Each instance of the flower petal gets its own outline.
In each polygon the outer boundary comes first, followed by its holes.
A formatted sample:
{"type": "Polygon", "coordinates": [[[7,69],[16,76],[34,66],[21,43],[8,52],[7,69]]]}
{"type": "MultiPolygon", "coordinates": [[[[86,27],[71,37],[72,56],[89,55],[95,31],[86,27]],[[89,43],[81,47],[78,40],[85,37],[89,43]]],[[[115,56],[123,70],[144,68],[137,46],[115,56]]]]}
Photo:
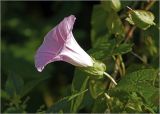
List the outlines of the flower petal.
{"type": "Polygon", "coordinates": [[[94,65],[93,64],[93,62],[91,58],[78,44],[74,38],[72,32],[73,26],[76,18],[72,15],[69,15],[71,16],[65,18],[55,27],[50,31],[47,34],[44,38],[44,40],[42,44],[37,51],[36,55],[35,56],[35,65],[38,71],[41,72],[47,64],[56,61],[64,61],[72,64],[76,66],[85,67],[94,65]]]}
{"type": "Polygon", "coordinates": [[[81,48],[74,38],[72,33],[70,33],[67,39],[65,46],[60,54],[61,58],[62,56],[63,61],[65,61],[72,64],[76,66],[82,67],[86,67],[93,66],[93,61],[91,57],[81,48]]]}

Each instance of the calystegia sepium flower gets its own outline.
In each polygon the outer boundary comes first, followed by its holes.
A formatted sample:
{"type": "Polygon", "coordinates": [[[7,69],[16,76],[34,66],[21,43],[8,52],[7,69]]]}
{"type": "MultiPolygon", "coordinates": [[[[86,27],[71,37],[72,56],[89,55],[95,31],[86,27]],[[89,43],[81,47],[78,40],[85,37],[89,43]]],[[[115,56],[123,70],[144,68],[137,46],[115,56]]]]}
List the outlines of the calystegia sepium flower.
{"type": "Polygon", "coordinates": [[[93,66],[93,61],[91,57],[82,49],[76,41],[73,35],[72,31],[74,23],[76,19],[75,16],[71,15],[69,17],[65,17],[59,24],[50,31],[47,34],[44,38],[44,40],[42,44],[37,51],[35,58],[35,65],[38,71],[41,72],[47,64],[56,61],[64,61],[76,66],[81,67],[89,67],[93,66]]]}
{"type": "MultiPolygon", "coordinates": [[[[88,70],[90,72],[87,72],[92,74],[97,72],[96,71],[99,73],[99,67],[97,71],[97,64],[95,64],[96,61],[89,56],[79,45],[76,41],[74,37],[72,32],[73,28],[76,18],[74,15],[70,15],[70,16],[64,18],[60,23],[47,33],[42,44],[38,49],[35,56],[35,65],[38,71],[41,72],[47,64],[48,64],[55,61],[64,61],[69,63],[77,67],[80,67],[81,69],[85,69],[86,72],[88,68],[88,70]],[[93,73],[92,71],[93,69],[93,73]]],[[[110,74],[108,74],[103,71],[102,71],[101,75],[105,75],[107,76],[110,74]]],[[[113,80],[115,80],[110,78],[113,78],[109,76],[110,79],[113,80]]],[[[101,66],[103,65],[98,65],[98,67],[101,66]]],[[[105,70],[104,68],[101,69],[105,70]]]]}

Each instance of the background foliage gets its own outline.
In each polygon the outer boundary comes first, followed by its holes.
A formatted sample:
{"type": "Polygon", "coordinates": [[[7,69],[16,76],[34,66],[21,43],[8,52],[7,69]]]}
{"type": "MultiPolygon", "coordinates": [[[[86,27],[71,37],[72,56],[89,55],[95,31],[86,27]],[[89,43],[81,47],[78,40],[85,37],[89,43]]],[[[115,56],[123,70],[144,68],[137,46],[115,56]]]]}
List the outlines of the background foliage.
{"type": "Polygon", "coordinates": [[[159,38],[159,16],[158,12],[159,8],[159,1],[129,1],[109,0],[111,1],[93,2],[67,2],[59,1],[51,2],[10,2],[1,1],[1,76],[1,112],[62,112],[109,112],[113,113],[120,112],[142,112],[159,113],[159,94],[158,66],[159,50],[158,46],[159,38]],[[85,51],[86,50],[92,57],[106,64],[106,71],[117,81],[118,85],[114,86],[106,77],[87,74],[67,63],[61,62],[55,62],[47,66],[42,73],[38,73],[34,65],[34,57],[36,50],[43,40],[44,35],[53,27],[57,24],[66,16],[71,14],[74,14],[77,19],[74,28],[73,33],[77,41],[85,51]]]}

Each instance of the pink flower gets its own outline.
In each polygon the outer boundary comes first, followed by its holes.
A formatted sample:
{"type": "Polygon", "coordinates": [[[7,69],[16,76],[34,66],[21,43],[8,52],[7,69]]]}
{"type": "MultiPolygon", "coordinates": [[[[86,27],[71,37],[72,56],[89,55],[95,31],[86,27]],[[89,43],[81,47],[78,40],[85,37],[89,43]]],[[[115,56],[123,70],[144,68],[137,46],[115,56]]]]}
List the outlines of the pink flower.
{"type": "Polygon", "coordinates": [[[71,16],[66,17],[55,27],[50,31],[47,34],[44,38],[44,40],[42,44],[37,51],[36,55],[35,56],[35,65],[38,71],[41,72],[47,64],[56,61],[64,61],[72,64],[73,65],[80,67],[86,67],[93,66],[93,61],[91,57],[79,46],[74,37],[72,33],[73,26],[76,19],[74,15],[69,15],[71,16]]]}

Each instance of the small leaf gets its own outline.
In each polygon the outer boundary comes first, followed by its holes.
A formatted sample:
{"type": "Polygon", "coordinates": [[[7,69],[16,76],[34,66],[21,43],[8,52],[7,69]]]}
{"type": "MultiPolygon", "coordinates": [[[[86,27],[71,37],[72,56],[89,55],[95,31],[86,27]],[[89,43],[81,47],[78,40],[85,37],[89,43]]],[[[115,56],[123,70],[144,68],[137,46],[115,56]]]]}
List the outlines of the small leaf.
{"type": "Polygon", "coordinates": [[[119,35],[123,37],[124,37],[125,33],[124,31],[124,27],[120,18],[116,12],[114,11],[107,13],[107,17],[106,22],[107,27],[111,34],[114,34],[119,35]]]}
{"type": "Polygon", "coordinates": [[[103,1],[101,2],[102,6],[106,11],[110,11],[112,9],[117,12],[121,9],[121,4],[120,0],[110,0],[108,1],[103,1]]]}
{"type": "Polygon", "coordinates": [[[136,26],[144,30],[145,30],[151,26],[151,25],[155,25],[154,20],[154,16],[151,12],[143,10],[132,10],[132,8],[130,12],[129,10],[128,18],[127,16],[126,21],[127,21],[131,24],[136,26]]]}
{"type": "MultiPolygon", "coordinates": [[[[105,15],[106,20],[107,21],[105,21],[109,32],[112,34],[120,35],[120,36],[124,37],[125,33],[124,31],[124,27],[122,23],[120,18],[117,13],[120,9],[121,8],[121,4],[119,0],[111,0],[109,1],[102,1],[101,3],[102,7],[106,12],[106,17],[105,15]]],[[[101,23],[103,22],[101,21],[100,21],[101,23]]]]}
{"type": "Polygon", "coordinates": [[[129,44],[123,43],[124,44],[120,44],[117,48],[114,49],[114,53],[118,54],[116,55],[120,54],[124,54],[128,52],[132,51],[133,44],[129,44]]]}

